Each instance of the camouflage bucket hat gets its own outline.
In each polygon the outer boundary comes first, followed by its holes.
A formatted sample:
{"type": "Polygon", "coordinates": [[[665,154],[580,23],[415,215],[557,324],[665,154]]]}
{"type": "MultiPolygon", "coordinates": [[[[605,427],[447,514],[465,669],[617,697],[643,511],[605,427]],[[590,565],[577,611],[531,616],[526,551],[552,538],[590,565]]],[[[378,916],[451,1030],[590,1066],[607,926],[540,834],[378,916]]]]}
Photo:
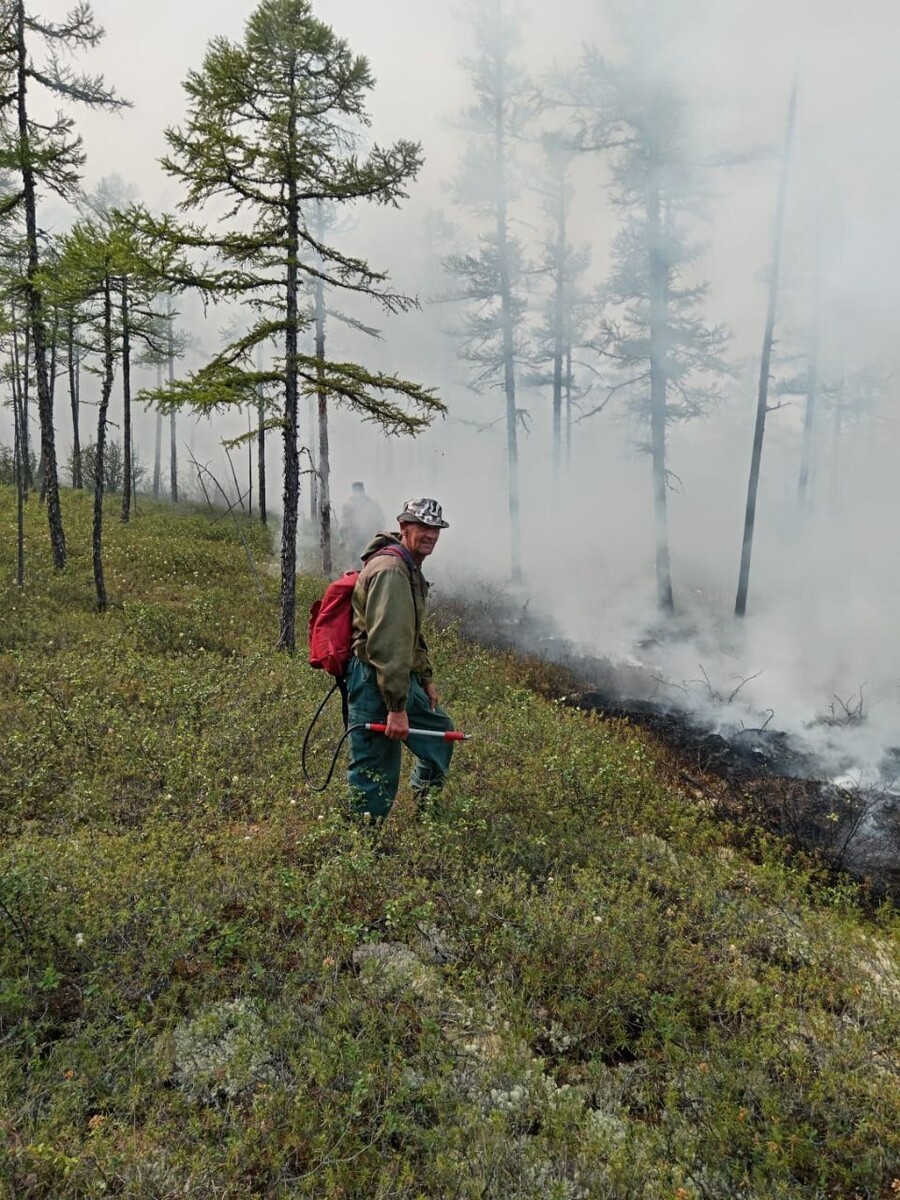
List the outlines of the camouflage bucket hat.
{"type": "Polygon", "coordinates": [[[442,507],[436,500],[428,498],[416,498],[405,501],[402,512],[397,517],[398,522],[418,523],[433,527],[444,528],[449,527],[448,523],[442,519],[442,507]]]}

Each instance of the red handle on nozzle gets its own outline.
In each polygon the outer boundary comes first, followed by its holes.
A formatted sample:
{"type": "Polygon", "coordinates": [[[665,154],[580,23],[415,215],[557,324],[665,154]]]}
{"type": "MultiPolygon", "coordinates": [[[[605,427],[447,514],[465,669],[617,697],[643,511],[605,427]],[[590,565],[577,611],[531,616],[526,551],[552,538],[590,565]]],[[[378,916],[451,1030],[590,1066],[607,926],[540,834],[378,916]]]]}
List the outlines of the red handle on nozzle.
{"type": "MultiPolygon", "coordinates": [[[[449,741],[458,741],[469,740],[471,736],[455,730],[447,731],[437,731],[409,728],[408,735],[414,735],[438,738],[449,741]]],[[[387,726],[383,723],[365,723],[364,727],[367,731],[385,734],[387,726]]]]}

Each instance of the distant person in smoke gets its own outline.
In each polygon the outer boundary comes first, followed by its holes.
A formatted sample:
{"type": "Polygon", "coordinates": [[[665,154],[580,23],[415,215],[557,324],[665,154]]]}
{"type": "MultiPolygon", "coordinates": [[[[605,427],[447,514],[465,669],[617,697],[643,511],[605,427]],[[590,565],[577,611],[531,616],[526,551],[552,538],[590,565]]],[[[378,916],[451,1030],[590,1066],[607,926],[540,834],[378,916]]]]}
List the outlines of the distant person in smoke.
{"type": "Polygon", "coordinates": [[[353,592],[353,650],[347,677],[349,724],[386,723],[386,735],[356,729],[349,734],[348,782],[353,795],[353,812],[379,822],[388,815],[398,790],[401,767],[401,745],[405,740],[416,760],[411,779],[414,796],[420,809],[429,791],[442,788],[450,765],[453,743],[440,738],[416,736],[409,728],[446,732],[453,729],[452,719],[440,708],[422,625],[429,586],[421,571],[425,558],[435,550],[441,531],[448,527],[439,504],[433,498],[408,499],[398,517],[399,533],[379,533],[362,552],[364,564],[353,592]]]}
{"type": "Polygon", "coordinates": [[[341,511],[341,537],[346,547],[350,561],[354,567],[358,564],[363,551],[371,539],[385,524],[384,514],[378,503],[366,493],[364,483],[359,480],[352,484],[350,496],[344,504],[341,511]]]}

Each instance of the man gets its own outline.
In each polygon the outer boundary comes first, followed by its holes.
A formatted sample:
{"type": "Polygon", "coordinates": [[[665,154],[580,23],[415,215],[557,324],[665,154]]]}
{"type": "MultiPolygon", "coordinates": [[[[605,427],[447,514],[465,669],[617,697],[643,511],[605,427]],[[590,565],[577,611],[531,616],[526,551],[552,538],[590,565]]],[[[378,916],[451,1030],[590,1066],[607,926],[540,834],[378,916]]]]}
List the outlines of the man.
{"type": "Polygon", "coordinates": [[[408,499],[398,517],[400,534],[379,533],[362,552],[364,564],[353,592],[353,650],[347,679],[350,726],[371,722],[386,723],[386,735],[356,729],[349,734],[348,782],[353,793],[353,810],[379,822],[388,815],[399,785],[402,741],[406,741],[416,760],[411,782],[416,799],[421,805],[428,790],[442,787],[450,764],[453,743],[440,738],[416,736],[409,728],[446,732],[454,728],[450,717],[441,710],[421,626],[429,587],[421,572],[422,563],[435,549],[441,530],[449,526],[443,519],[441,506],[431,498],[408,499]]]}
{"type": "Polygon", "coordinates": [[[385,522],[384,514],[376,501],[366,494],[364,484],[361,480],[352,483],[350,496],[342,507],[340,533],[348,552],[350,566],[355,569],[363,551],[375,533],[383,527],[385,522]]]}

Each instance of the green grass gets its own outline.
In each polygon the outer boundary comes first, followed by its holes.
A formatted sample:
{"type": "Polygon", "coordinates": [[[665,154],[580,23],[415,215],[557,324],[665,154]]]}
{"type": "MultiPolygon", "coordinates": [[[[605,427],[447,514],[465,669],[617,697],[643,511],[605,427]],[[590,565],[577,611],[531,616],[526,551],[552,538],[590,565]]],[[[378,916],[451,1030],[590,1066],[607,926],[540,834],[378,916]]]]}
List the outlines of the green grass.
{"type": "MultiPolygon", "coordinates": [[[[343,781],[320,797],[302,783],[301,736],[327,685],[304,661],[276,652],[278,588],[262,530],[247,524],[269,596],[260,602],[232,523],[141,501],[139,518],[124,528],[109,509],[106,554],[110,612],[93,611],[89,498],[63,494],[71,563],[63,575],[52,573],[43,511],[28,503],[26,589],[14,588],[14,499],[8,487],[0,498],[0,1196],[39,1198],[453,1197],[540,1198],[886,1198],[900,1191],[900,979],[896,914],[871,908],[761,835],[754,846],[699,811],[638,732],[552,702],[554,670],[466,644],[451,627],[434,634],[437,677],[447,709],[478,738],[459,748],[438,811],[415,822],[406,785],[381,836],[347,823],[343,781]]],[[[316,740],[315,769],[322,775],[340,722],[331,711],[316,740]]],[[[321,582],[299,579],[298,631],[321,582]]]]}

